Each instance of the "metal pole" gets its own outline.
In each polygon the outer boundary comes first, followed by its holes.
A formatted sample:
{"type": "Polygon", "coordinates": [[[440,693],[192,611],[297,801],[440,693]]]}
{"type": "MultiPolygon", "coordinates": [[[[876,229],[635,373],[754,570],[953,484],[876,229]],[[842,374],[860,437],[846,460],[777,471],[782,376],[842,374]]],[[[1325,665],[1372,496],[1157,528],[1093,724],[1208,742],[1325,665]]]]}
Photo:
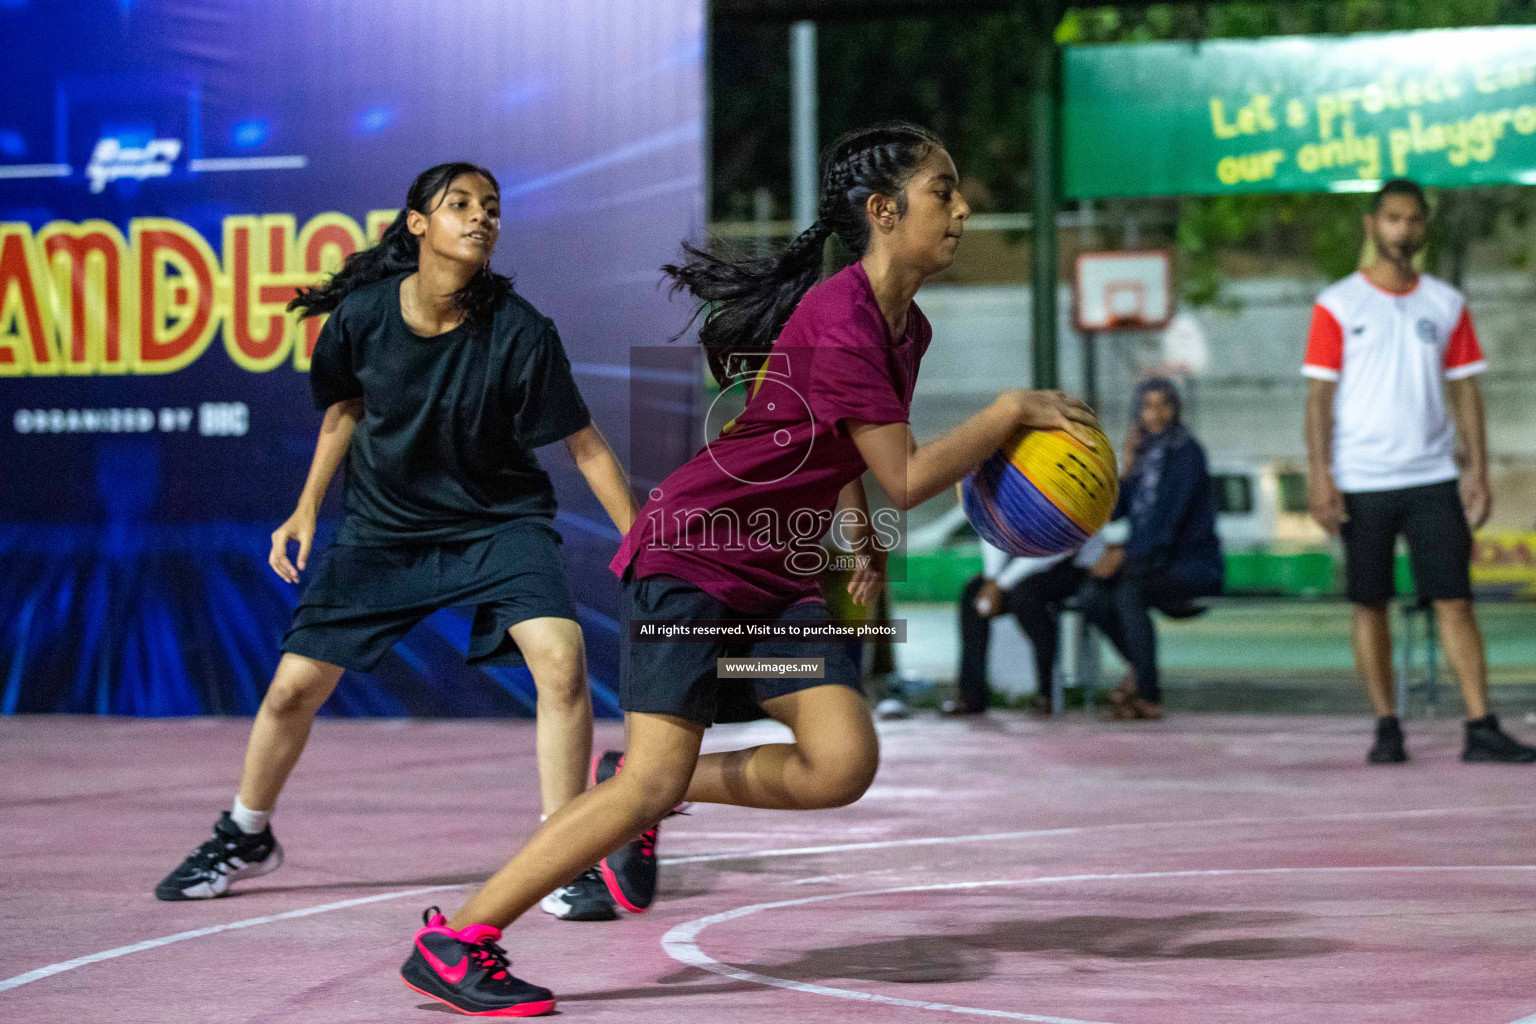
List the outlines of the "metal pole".
{"type": "Polygon", "coordinates": [[[819,187],[817,129],[817,29],[815,21],[803,20],[791,24],[791,107],[793,218],[796,231],[803,231],[815,221],[817,214],[819,187]]]}
{"type": "Polygon", "coordinates": [[[1057,320],[1057,218],[1059,199],[1057,176],[1060,75],[1060,57],[1054,34],[1059,12],[1059,0],[1047,0],[1043,17],[1036,23],[1032,41],[1034,76],[1032,95],[1031,165],[1033,170],[1032,211],[1034,229],[1031,251],[1033,383],[1038,389],[1059,387],[1057,320]]]}
{"type": "Polygon", "coordinates": [[[1098,409],[1097,358],[1098,332],[1091,330],[1083,332],[1081,339],[1082,351],[1083,399],[1091,408],[1098,409]]]}

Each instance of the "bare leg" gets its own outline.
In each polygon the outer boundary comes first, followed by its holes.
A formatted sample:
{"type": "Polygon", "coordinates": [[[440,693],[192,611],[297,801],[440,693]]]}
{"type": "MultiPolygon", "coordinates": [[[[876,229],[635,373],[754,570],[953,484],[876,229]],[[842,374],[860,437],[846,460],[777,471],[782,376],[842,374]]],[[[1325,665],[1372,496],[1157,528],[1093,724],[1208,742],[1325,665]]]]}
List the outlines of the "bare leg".
{"type": "Polygon", "coordinates": [[[541,616],[513,625],[508,631],[524,656],[537,688],[536,746],[543,812],[549,816],[586,788],[587,769],[592,755],[593,715],[587,676],[583,637],[580,625],[570,619],[541,616]]]}
{"type": "Polygon", "coordinates": [[[1433,607],[1446,658],[1458,677],[1468,719],[1480,719],[1489,714],[1487,673],[1484,642],[1472,603],[1467,599],[1433,601],[1433,607]]]}
{"type": "Polygon", "coordinates": [[[341,667],[286,652],[282,657],[258,713],[249,738],[239,795],[240,802],[252,810],[271,811],[306,744],[316,713],[333,691],[343,672],[341,667]]]}
{"type": "Polygon", "coordinates": [[[1378,718],[1395,715],[1392,664],[1392,647],[1388,605],[1357,605],[1353,605],[1352,634],[1354,657],[1357,674],[1363,682],[1378,718]]]}
{"type": "Polygon", "coordinates": [[[871,784],[878,766],[878,743],[867,703],[859,693],[843,685],[823,685],[767,701],[763,709],[794,732],[794,744],[768,744],[743,750],[701,756],[687,792],[687,800],[776,809],[810,809],[842,806],[857,800],[871,784]]]}
{"type": "Polygon", "coordinates": [[[696,764],[704,727],[682,719],[659,715],[631,713],[627,716],[630,740],[622,772],[567,802],[548,819],[534,837],[453,916],[450,926],[456,930],[478,923],[503,928],[538,903],[544,895],[565,884],[659,820],[682,799],[696,764]]]}
{"type": "Polygon", "coordinates": [[[827,685],[770,700],[764,710],[795,731],[796,743],[763,745],[749,750],[698,757],[704,727],[685,720],[661,715],[631,713],[625,717],[629,741],[622,772],[575,798],[550,817],[531,841],[453,916],[450,926],[458,930],[478,922],[504,928],[543,897],[654,824],[685,798],[746,806],[796,809],[841,806],[859,798],[873,779],[878,762],[878,744],[863,696],[846,687],[827,685]]]}

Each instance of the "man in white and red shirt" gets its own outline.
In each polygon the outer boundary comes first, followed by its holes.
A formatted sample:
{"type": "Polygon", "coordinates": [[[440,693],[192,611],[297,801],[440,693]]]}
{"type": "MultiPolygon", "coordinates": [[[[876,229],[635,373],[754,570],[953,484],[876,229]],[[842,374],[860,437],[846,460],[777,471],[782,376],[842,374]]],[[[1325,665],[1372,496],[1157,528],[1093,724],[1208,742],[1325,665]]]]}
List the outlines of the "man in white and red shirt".
{"type": "Polygon", "coordinates": [[[1407,761],[1400,724],[1394,715],[1389,602],[1393,594],[1395,544],[1399,533],[1406,538],[1417,597],[1432,604],[1448,660],[1458,675],[1468,716],[1462,760],[1536,763],[1536,750],[1507,737],[1488,708],[1485,654],[1473,607],[1469,570],[1473,529],[1485,523],[1491,509],[1483,400],[1475,376],[1487,368],[1464,297],[1455,287],[1414,269],[1413,258],[1424,245],[1429,208],[1417,184],[1400,178],[1383,185],[1363,223],[1375,253],[1369,265],[1325,290],[1316,302],[1302,373],[1309,378],[1306,418],[1310,498],[1313,518],[1344,541],[1347,598],[1352,602],[1355,660],[1378,716],[1376,740],[1367,757],[1372,764],[1407,761]],[[1465,471],[1458,471],[1456,451],[1458,433],[1465,460],[1465,471]]]}

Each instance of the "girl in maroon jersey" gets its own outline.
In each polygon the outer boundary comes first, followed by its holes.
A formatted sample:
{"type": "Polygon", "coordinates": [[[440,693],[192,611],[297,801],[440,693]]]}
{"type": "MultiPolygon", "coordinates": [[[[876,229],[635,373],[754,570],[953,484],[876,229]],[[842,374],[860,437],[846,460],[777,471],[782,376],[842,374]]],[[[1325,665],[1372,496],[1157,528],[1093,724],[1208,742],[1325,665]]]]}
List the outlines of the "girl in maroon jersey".
{"type": "MultiPolygon", "coordinates": [[[[932,329],[912,299],[922,282],[951,266],[970,209],[959,193],[955,164],[937,137],[915,126],[890,123],[850,134],[834,144],[824,165],[818,221],[775,257],[734,262],[694,249],[667,273],[709,309],[699,337],[722,384],[733,383],[732,365],[741,355],[758,362],[746,408],[724,432],[655,489],[611,566],[624,580],[631,620],[824,623],[829,615],[817,592],[821,538],[834,522],[861,563],[848,587],[859,603],[871,601],[884,581],[882,523],[871,517],[860,477],[870,469],[895,505],[906,510],[956,484],[1020,426],[1073,430],[1096,421],[1085,404],[1056,392],[1008,390],[957,428],[918,446],[907,423],[913,388],[932,329]],[[819,285],[825,243],[835,233],[858,260],[819,285]]],[[[554,1006],[550,991],[512,978],[496,941],[502,929],[549,893],[652,827],[683,800],[798,810],[843,806],[859,798],[875,776],[879,746],[853,661],[843,641],[731,643],[675,640],[631,643],[621,695],[629,738],[622,769],[559,809],[521,852],[448,921],[431,915],[402,971],[409,985],[467,1012],[538,1013],[554,1006]],[[700,756],[701,739],[723,704],[745,699],[792,730],[795,741],[700,756]],[[731,655],[822,660],[820,678],[721,679],[716,659],[731,655]]],[[[655,852],[644,845],[607,879],[632,907],[648,905],[655,886],[655,852]]]]}

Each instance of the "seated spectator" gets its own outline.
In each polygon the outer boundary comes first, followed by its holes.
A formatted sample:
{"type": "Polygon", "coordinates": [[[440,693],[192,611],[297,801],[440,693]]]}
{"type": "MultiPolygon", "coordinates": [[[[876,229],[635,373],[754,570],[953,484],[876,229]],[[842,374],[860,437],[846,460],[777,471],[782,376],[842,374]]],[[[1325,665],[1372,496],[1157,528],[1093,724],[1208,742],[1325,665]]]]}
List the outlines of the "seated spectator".
{"type": "Polygon", "coordinates": [[[1155,719],[1163,717],[1155,632],[1149,609],[1155,607],[1175,615],[1185,611],[1193,598],[1220,593],[1225,571],[1215,527],[1216,507],[1204,449],[1181,422],[1181,402],[1172,381],[1159,377],[1143,381],[1135,390],[1132,427],[1124,455],[1129,464],[1122,477],[1112,530],[1123,520],[1129,531],[1123,543],[1113,543],[1093,566],[1081,596],[1086,617],[1102,631],[1133,670],[1112,696],[1117,719],[1155,719]]]}
{"type": "Polygon", "coordinates": [[[1093,537],[1080,550],[1045,558],[1012,557],[982,540],[984,570],[964,586],[959,605],[961,650],[957,698],[942,709],[949,714],[981,714],[990,704],[987,667],[991,619],[1003,613],[1012,613],[1034,650],[1037,687],[1031,710],[1047,715],[1051,709],[1058,641],[1057,620],[1062,602],[1077,593],[1087,578],[1087,568],[1100,558],[1106,546],[1101,537],[1093,537]]]}

